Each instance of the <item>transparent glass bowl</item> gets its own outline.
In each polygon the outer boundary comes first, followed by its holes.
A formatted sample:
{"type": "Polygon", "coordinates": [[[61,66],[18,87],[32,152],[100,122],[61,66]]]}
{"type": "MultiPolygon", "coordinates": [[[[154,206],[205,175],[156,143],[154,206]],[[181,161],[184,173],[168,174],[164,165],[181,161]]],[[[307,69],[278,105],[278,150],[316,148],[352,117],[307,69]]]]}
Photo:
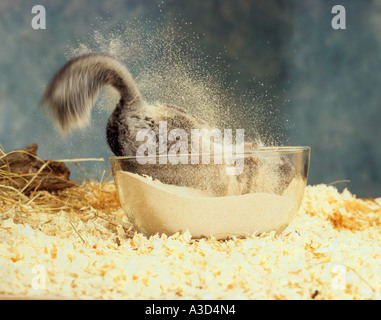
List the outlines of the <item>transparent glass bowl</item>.
{"type": "Polygon", "coordinates": [[[250,234],[258,234],[274,230],[279,234],[286,228],[298,211],[302,200],[307,180],[310,158],[310,147],[267,147],[250,152],[234,155],[234,163],[223,155],[183,155],[182,160],[189,163],[173,164],[180,159],[176,156],[166,158],[152,157],[111,157],[110,161],[113,175],[121,205],[137,231],[147,235],[162,234],[171,235],[175,233],[189,231],[194,238],[213,236],[218,239],[224,239],[232,235],[243,236],[250,234]],[[151,163],[142,164],[146,160],[151,163]]]}

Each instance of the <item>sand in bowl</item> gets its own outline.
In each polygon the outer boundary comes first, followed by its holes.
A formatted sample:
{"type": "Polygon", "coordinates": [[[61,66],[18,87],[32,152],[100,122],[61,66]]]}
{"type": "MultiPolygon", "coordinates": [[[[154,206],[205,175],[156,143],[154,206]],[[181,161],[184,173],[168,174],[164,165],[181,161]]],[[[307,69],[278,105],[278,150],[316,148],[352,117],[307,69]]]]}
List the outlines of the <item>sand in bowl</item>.
{"type": "Polygon", "coordinates": [[[169,185],[132,173],[120,171],[116,176],[119,186],[119,197],[123,208],[137,230],[148,235],[153,235],[157,233],[171,235],[177,232],[184,232],[189,231],[194,238],[213,236],[217,239],[223,239],[233,235],[240,236],[251,234],[258,234],[273,230],[280,232],[286,227],[299,207],[300,200],[290,189],[297,188],[304,188],[304,182],[296,179],[282,195],[267,193],[255,193],[237,196],[213,197],[203,191],[192,188],[169,185]]]}
{"type": "MultiPolygon", "coordinates": [[[[271,160],[265,160],[255,169],[246,167],[248,177],[252,182],[250,190],[245,187],[243,194],[233,192],[228,188],[224,195],[217,195],[210,190],[190,186],[196,186],[195,182],[190,183],[185,181],[183,186],[164,183],[145,175],[138,175],[130,169],[136,169],[136,164],[132,158],[117,157],[111,158],[111,164],[120,202],[129,219],[134,225],[136,230],[147,235],[162,234],[171,235],[177,232],[184,232],[189,231],[193,238],[208,237],[212,236],[218,239],[225,239],[230,236],[244,236],[250,234],[259,234],[270,231],[282,232],[291,221],[297,212],[301,203],[306,184],[309,159],[309,148],[295,147],[285,147],[280,149],[282,153],[288,153],[290,168],[287,172],[277,170],[278,166],[274,167],[271,160]]],[[[263,154],[279,155],[277,149],[264,150],[263,154]]],[[[202,166],[199,170],[205,173],[204,179],[215,179],[214,175],[208,175],[206,170],[202,171],[202,166]]],[[[236,181],[243,181],[234,176],[230,177],[236,181]]],[[[184,167],[184,171],[191,170],[190,166],[184,167]]],[[[225,179],[224,175],[219,177],[225,179]]]]}

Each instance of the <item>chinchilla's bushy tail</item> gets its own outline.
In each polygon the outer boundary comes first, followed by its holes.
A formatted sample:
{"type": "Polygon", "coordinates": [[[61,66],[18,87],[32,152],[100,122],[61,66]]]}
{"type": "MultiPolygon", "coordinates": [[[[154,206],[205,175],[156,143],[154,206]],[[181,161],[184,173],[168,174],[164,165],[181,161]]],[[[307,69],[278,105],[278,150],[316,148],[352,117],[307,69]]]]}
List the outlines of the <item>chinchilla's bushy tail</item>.
{"type": "Polygon", "coordinates": [[[126,66],[118,60],[108,55],[95,53],[90,53],[75,58],[66,63],[55,75],[50,82],[46,90],[42,99],[42,103],[51,115],[58,126],[63,131],[68,131],[74,128],[86,125],[90,121],[91,110],[100,91],[103,86],[110,85],[119,91],[121,97],[120,104],[133,108],[138,108],[144,101],[142,96],[126,66]]]}

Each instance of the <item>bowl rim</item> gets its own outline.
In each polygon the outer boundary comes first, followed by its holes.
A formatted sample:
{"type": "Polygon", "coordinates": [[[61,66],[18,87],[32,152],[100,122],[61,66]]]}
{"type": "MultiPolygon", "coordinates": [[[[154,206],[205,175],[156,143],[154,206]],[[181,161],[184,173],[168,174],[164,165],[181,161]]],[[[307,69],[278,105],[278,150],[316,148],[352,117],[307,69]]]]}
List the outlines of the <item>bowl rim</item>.
{"type": "MultiPolygon", "coordinates": [[[[306,152],[310,153],[312,147],[306,146],[269,146],[265,147],[261,147],[255,150],[250,151],[246,151],[242,153],[237,153],[246,156],[252,156],[258,154],[264,155],[269,154],[276,152],[284,155],[287,154],[291,155],[306,152]]],[[[141,157],[133,156],[112,156],[108,158],[111,160],[135,160],[133,159],[152,157],[158,158],[160,155],[156,154],[155,156],[139,156],[141,157]]],[[[176,156],[183,156],[190,155],[196,156],[209,155],[213,157],[214,153],[188,153],[186,154],[177,154],[176,156]]],[[[167,156],[169,155],[164,155],[167,156]]]]}

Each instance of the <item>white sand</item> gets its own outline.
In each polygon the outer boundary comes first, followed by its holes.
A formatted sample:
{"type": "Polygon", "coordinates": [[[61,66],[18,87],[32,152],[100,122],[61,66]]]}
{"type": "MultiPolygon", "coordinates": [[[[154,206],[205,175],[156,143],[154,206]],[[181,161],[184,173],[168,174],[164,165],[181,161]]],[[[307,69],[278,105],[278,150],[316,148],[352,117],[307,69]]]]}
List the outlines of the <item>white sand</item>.
{"type": "MultiPolygon", "coordinates": [[[[194,238],[213,236],[218,239],[223,239],[230,235],[238,235],[257,234],[273,230],[282,231],[289,223],[298,209],[302,195],[295,196],[295,192],[288,191],[281,195],[266,193],[256,193],[237,196],[213,197],[197,189],[164,184],[158,181],[152,181],[152,179],[127,172],[119,171],[116,175],[116,179],[120,201],[130,220],[138,231],[151,235],[164,233],[170,235],[179,232],[189,231],[194,238]]],[[[300,187],[300,183],[295,185],[290,184],[291,188],[300,187]]]]}

